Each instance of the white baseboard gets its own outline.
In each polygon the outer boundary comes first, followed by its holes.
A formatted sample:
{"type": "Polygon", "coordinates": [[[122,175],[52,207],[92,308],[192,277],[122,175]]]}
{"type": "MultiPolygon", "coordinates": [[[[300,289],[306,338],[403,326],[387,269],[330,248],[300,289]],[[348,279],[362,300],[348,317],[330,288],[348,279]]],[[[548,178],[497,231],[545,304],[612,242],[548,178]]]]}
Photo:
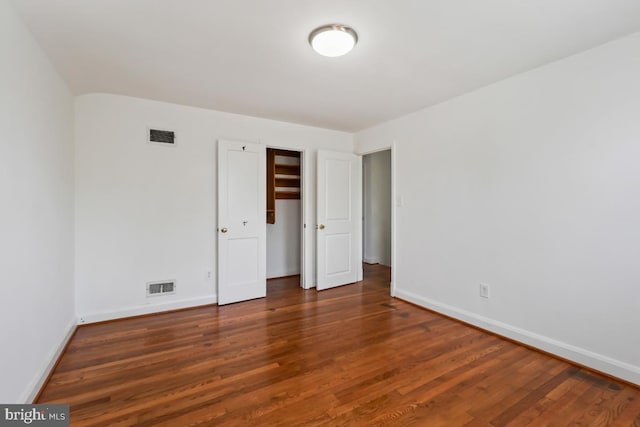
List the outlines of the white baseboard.
{"type": "Polygon", "coordinates": [[[395,293],[396,297],[462,321],[469,324],[528,345],[549,353],[621,379],[640,386],[640,367],[636,366],[578,347],[492,319],[433,300],[423,297],[411,292],[396,288],[395,293]]]}
{"type": "Polygon", "coordinates": [[[37,396],[40,390],[49,376],[57,361],[76,329],[77,325],[75,317],[67,326],[63,336],[58,345],[50,351],[46,359],[47,363],[42,367],[26,390],[21,400],[21,402],[28,404],[32,403],[37,396]]]}
{"type": "Polygon", "coordinates": [[[98,313],[89,313],[81,315],[78,319],[78,324],[87,324],[135,316],[156,313],[184,308],[188,308],[217,303],[217,296],[213,295],[212,296],[202,297],[173,301],[157,304],[152,304],[127,308],[122,310],[98,313]]]}
{"type": "Polygon", "coordinates": [[[379,260],[372,258],[363,257],[363,262],[367,264],[379,264],[379,260]]]}

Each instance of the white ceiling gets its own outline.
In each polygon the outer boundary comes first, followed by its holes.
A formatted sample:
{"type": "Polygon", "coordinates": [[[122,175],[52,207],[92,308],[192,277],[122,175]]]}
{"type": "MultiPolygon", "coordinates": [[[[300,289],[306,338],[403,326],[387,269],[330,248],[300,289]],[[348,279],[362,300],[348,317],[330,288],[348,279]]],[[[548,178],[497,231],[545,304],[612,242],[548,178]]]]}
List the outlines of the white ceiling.
{"type": "Polygon", "coordinates": [[[353,132],[437,103],[491,83],[640,30],[640,0],[246,0],[13,0],[14,5],[76,95],[95,92],[115,93],[353,132]],[[351,53],[341,58],[325,58],[312,51],[307,42],[309,31],[328,22],[351,25],[359,34],[359,43],[351,53]]]}

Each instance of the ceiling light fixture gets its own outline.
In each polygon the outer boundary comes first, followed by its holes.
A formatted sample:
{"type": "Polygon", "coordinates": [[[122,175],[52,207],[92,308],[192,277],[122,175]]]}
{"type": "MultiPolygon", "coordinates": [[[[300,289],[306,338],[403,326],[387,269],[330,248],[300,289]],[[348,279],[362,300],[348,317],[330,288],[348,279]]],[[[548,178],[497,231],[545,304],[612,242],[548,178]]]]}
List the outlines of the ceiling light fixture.
{"type": "Polygon", "coordinates": [[[315,51],[321,55],[329,57],[336,57],[344,55],[353,49],[358,40],[357,34],[352,28],[339,24],[332,24],[319,27],[312,31],[309,36],[309,43],[315,51]]]}

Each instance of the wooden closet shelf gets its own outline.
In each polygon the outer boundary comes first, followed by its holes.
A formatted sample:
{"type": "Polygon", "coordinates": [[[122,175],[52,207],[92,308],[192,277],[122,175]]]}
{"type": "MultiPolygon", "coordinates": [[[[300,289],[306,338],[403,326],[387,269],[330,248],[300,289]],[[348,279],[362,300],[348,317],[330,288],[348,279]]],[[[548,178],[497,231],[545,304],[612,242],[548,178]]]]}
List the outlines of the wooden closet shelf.
{"type": "Polygon", "coordinates": [[[275,180],[275,187],[284,187],[299,188],[300,186],[300,179],[298,178],[286,178],[276,177],[275,180]]]}
{"type": "Polygon", "coordinates": [[[276,156],[291,157],[296,158],[300,158],[300,153],[301,152],[278,149],[270,149],[273,151],[273,155],[276,156]]]}
{"type": "Polygon", "coordinates": [[[292,158],[300,159],[300,152],[267,148],[267,206],[266,219],[268,224],[275,224],[276,218],[276,200],[301,200],[300,190],[301,184],[301,168],[299,164],[290,164],[278,163],[278,160],[284,162],[292,158]],[[287,157],[287,159],[276,159],[277,156],[287,157]]]}
{"type": "Polygon", "coordinates": [[[299,176],[300,174],[300,166],[298,165],[275,164],[275,174],[280,175],[290,175],[299,176]]]}
{"type": "Polygon", "coordinates": [[[275,198],[278,199],[282,199],[291,200],[300,199],[300,194],[299,192],[289,191],[285,191],[283,192],[276,192],[275,194],[275,198]]]}

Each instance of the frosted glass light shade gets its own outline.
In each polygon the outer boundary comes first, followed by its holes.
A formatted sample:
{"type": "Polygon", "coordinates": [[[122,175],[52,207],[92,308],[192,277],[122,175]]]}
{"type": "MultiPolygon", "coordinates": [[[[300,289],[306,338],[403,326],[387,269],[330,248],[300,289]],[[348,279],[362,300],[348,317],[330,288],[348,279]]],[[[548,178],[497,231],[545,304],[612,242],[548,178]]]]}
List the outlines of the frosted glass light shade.
{"type": "Polygon", "coordinates": [[[320,27],[312,31],[309,37],[309,43],[316,52],[324,56],[331,57],[336,57],[341,56],[351,51],[357,42],[357,35],[353,29],[339,24],[333,24],[320,27]]]}

